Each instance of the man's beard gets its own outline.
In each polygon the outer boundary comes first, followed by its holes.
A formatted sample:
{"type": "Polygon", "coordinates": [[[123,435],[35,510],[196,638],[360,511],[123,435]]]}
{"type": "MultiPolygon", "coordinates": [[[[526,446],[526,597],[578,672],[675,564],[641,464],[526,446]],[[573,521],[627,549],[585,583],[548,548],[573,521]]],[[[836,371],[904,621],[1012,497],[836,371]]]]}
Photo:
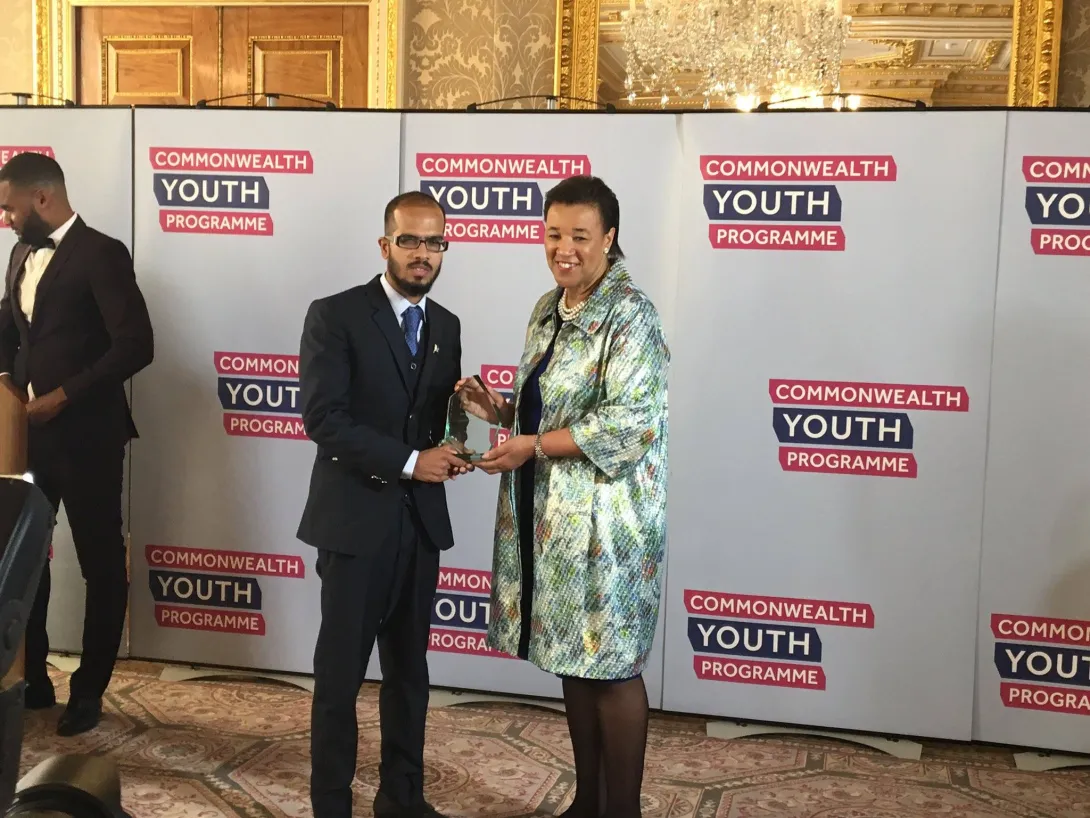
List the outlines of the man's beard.
{"type": "MultiPolygon", "coordinates": [[[[413,279],[402,276],[402,266],[392,259],[388,259],[387,270],[390,276],[397,284],[399,289],[405,294],[413,297],[426,295],[430,291],[438,277],[441,270],[442,262],[437,266],[431,279],[423,283],[418,283],[413,279]]],[[[408,268],[422,267],[428,270],[432,269],[431,264],[425,261],[411,263],[408,268]]]]}
{"type": "Polygon", "coordinates": [[[22,227],[18,232],[19,239],[25,243],[37,247],[43,246],[52,231],[49,226],[41,217],[37,212],[32,210],[27,217],[22,227]]]}

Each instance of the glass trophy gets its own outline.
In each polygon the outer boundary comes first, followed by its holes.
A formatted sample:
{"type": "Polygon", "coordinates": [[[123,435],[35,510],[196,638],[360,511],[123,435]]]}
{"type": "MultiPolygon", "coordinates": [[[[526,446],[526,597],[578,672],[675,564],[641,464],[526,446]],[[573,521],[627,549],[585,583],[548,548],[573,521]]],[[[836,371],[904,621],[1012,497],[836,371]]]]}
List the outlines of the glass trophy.
{"type": "Polygon", "coordinates": [[[502,420],[499,410],[479,375],[475,375],[450,397],[448,404],[445,432],[441,445],[452,446],[461,459],[471,462],[478,462],[486,452],[502,441],[502,420]]]}

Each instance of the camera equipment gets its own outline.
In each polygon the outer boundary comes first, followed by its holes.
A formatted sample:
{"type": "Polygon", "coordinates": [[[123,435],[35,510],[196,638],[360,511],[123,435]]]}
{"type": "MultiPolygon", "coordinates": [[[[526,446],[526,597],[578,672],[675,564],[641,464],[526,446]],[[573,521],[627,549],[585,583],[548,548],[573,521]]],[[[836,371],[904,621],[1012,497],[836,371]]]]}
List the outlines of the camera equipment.
{"type": "Polygon", "coordinates": [[[22,818],[125,818],[120,802],[120,782],[115,764],[104,756],[60,755],[43,761],[16,784],[22,747],[25,682],[23,675],[23,640],[27,622],[47,557],[56,519],[52,505],[28,475],[0,476],[0,576],[0,703],[0,800],[7,818],[18,815],[22,818]]]}

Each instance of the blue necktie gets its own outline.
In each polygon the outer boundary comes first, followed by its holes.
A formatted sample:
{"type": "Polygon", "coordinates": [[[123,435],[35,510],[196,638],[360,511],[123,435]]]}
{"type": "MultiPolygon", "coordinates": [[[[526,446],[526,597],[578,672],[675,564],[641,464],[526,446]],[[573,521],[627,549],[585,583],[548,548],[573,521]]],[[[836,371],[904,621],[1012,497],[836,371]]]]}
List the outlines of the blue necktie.
{"type": "Polygon", "coordinates": [[[413,356],[417,355],[418,345],[417,337],[419,329],[423,319],[423,311],[421,307],[415,305],[406,309],[403,314],[403,327],[405,335],[405,339],[410,351],[413,356]]]}

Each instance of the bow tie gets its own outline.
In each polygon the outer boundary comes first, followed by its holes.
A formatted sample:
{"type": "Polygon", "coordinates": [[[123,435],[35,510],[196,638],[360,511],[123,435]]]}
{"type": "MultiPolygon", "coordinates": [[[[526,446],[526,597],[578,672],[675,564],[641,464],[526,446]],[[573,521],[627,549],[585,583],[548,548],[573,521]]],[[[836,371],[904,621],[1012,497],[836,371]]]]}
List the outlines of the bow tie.
{"type": "Polygon", "coordinates": [[[54,240],[50,238],[46,238],[40,242],[31,242],[30,245],[33,251],[37,251],[43,249],[56,249],[56,244],[54,240]]]}

